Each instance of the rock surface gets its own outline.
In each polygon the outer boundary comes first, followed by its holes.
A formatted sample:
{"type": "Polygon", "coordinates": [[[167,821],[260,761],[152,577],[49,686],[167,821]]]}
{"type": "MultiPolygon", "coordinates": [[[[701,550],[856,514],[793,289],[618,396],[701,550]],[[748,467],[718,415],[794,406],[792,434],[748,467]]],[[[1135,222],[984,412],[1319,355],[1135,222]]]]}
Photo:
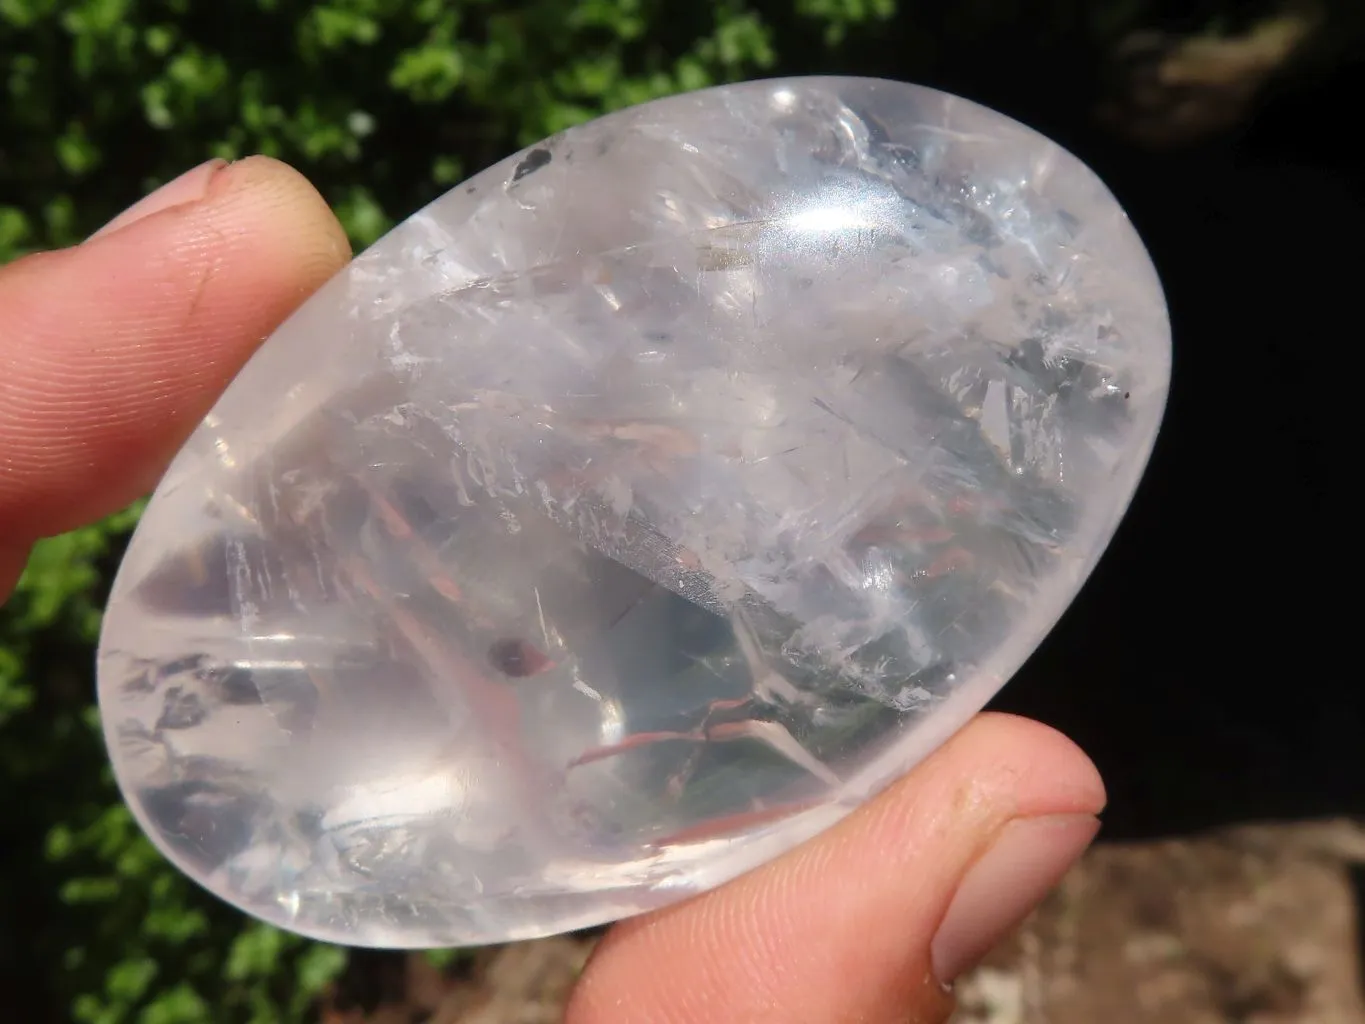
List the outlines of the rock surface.
{"type": "MultiPolygon", "coordinates": [[[[1101,843],[1087,854],[1055,893],[989,960],[958,983],[959,1011],[951,1024],[1357,1024],[1365,1019],[1365,823],[1337,820],[1238,827],[1162,841],[1101,843]]],[[[368,1005],[335,992],[323,1006],[322,1024],[481,1024],[485,1021],[549,1024],[560,1020],[571,987],[593,946],[592,937],[560,937],[483,950],[453,969],[438,972],[419,954],[410,955],[387,991],[368,1005]]]]}

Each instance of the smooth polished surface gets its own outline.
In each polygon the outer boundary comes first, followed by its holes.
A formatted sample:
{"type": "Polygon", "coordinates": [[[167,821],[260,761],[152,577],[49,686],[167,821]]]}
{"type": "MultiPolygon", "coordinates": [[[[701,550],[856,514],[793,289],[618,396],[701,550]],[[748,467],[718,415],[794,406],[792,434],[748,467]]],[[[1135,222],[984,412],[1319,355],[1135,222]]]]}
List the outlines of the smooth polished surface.
{"type": "Polygon", "coordinates": [[[918,762],[984,704],[1030,654],[1078,591],[1126,508],[1157,434],[1169,378],[1170,332],[1157,275],[1121,208],[1089,170],[1044,137],[967,101],[910,85],[850,78],[756,82],[676,97],[609,115],[514,156],[453,190],[362,254],[265,343],[174,462],[144,515],[110,599],[100,654],[100,701],[115,771],[140,823],[177,865],[226,900],[282,927],[350,945],[433,946],[522,939],[627,916],[712,887],[815,834],[918,762]]]}

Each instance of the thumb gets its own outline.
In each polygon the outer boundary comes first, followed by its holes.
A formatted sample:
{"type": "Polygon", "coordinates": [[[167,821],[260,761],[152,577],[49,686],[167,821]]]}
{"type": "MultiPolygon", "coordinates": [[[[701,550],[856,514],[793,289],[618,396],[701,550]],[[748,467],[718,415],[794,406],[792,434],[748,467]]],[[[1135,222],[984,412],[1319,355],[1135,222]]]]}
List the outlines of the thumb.
{"type": "Polygon", "coordinates": [[[344,234],[322,198],[300,174],[277,161],[256,156],[228,166],[217,160],[187,173],[135,205],[82,245],[23,258],[0,268],[0,547],[10,548],[97,518],[131,501],[153,485],[171,456],[265,336],[344,263],[350,253],[344,234]]]}
{"type": "Polygon", "coordinates": [[[622,1019],[622,1007],[639,1024],[757,1024],[767,1022],[924,1024],[946,1020],[952,1008],[949,984],[978,961],[1034,908],[1095,837],[1105,792],[1095,767],[1071,742],[1045,726],[1009,716],[989,714],[978,717],[905,779],[830,830],[775,862],[700,898],[618,926],[601,943],[573,996],[568,1024],[601,1024],[622,1019]]]}

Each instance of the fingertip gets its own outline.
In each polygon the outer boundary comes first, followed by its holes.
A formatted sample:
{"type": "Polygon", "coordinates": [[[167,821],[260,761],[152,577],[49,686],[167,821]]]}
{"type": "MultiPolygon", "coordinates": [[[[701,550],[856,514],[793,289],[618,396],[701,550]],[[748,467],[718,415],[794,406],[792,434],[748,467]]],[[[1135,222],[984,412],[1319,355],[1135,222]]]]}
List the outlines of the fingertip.
{"type": "Polygon", "coordinates": [[[1101,814],[1107,802],[1107,791],[1102,775],[1094,762],[1077,743],[1057,729],[1037,721],[1006,713],[986,712],[978,716],[970,733],[960,734],[981,753],[994,748],[1000,757],[1016,761],[1021,768],[1015,795],[1020,816],[1037,816],[1055,814],[1101,814]]]}
{"type": "Polygon", "coordinates": [[[123,211],[90,236],[86,244],[114,233],[165,210],[199,200],[204,196],[214,176],[227,165],[227,161],[220,159],[211,159],[185,172],[168,182],[123,211]]]}
{"type": "Polygon", "coordinates": [[[264,266],[288,268],[275,278],[293,293],[309,293],[344,265],[352,254],[348,237],[324,198],[306,177],[290,165],[269,156],[252,155],[234,162],[208,161],[145,198],[90,237],[81,248],[101,247],[126,250],[145,239],[157,239],[165,252],[175,256],[183,249],[201,249],[207,243],[229,253],[245,240],[264,266]]]}
{"type": "Polygon", "coordinates": [[[262,239],[289,250],[293,265],[301,270],[295,283],[300,287],[319,284],[338,270],[352,256],[348,238],[326,200],[303,174],[288,164],[268,156],[254,155],[227,165],[213,177],[203,203],[211,213],[215,228],[244,235],[260,231],[262,239]]]}
{"type": "Polygon", "coordinates": [[[292,312],[345,264],[351,250],[344,232],[319,192],[295,169],[268,157],[253,157],[188,176],[203,188],[199,200],[144,206],[143,214],[68,250],[25,258],[0,269],[0,524],[17,542],[61,531],[121,507],[153,485],[171,456],[260,344],[292,312]]]}

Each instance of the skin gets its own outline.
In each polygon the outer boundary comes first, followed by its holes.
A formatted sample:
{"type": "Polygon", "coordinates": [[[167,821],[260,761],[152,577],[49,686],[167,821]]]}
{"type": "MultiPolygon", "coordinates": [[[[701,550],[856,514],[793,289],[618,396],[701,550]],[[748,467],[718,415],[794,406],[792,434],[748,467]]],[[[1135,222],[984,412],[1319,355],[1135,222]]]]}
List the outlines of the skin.
{"type": "MultiPolygon", "coordinates": [[[[232,165],[201,167],[159,192],[80,247],[32,256],[0,268],[0,600],[9,593],[33,541],[109,514],[154,486],[165,465],[237,370],[271,331],[351,256],[344,235],[325,203],[305,179],[278,161],[253,157],[232,165]]],[[[952,1011],[951,993],[934,977],[931,943],[963,879],[1012,820],[1047,815],[1094,815],[1104,806],[1104,788],[1093,765],[1069,740],[1043,726],[1010,716],[981,714],[913,772],[819,838],[714,892],[614,928],[596,951],[571,1000],[568,1024],[706,1024],[939,1022],[952,1011]]]]}

